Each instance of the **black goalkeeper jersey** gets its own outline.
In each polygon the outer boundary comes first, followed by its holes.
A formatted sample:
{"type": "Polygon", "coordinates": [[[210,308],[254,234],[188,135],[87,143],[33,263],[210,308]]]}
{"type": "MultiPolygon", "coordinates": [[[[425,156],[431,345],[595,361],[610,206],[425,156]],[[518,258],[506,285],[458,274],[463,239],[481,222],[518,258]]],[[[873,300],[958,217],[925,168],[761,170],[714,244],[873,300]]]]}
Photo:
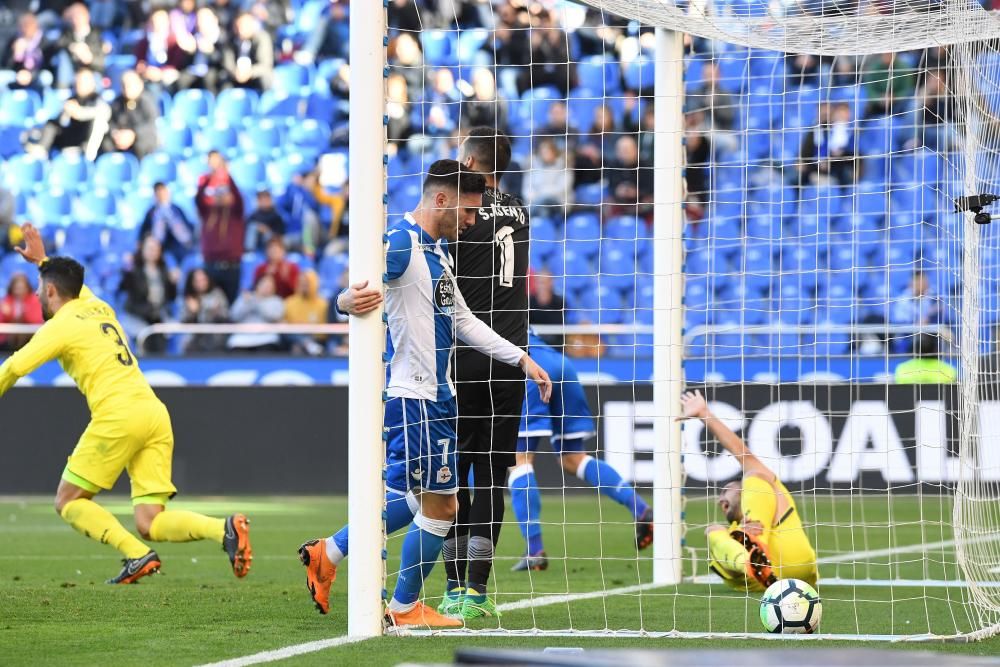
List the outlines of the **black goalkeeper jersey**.
{"type": "MultiPolygon", "coordinates": [[[[527,277],[529,266],[529,215],[521,200],[515,196],[490,188],[483,194],[483,205],[479,210],[476,223],[462,234],[457,243],[451,244],[451,252],[455,262],[455,274],[459,288],[470,310],[501,336],[523,349],[527,347],[528,311],[527,277]]],[[[457,341],[456,374],[459,379],[484,379],[481,374],[489,365],[487,357],[457,341]]]]}

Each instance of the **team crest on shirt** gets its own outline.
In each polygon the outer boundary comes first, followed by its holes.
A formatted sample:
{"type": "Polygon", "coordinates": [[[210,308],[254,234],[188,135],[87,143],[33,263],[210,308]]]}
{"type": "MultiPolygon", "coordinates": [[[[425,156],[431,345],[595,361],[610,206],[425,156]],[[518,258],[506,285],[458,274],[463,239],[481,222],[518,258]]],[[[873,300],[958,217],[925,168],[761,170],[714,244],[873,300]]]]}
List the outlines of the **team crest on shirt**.
{"type": "Polygon", "coordinates": [[[435,282],[434,295],[434,300],[436,308],[443,314],[450,315],[454,314],[455,300],[455,285],[453,280],[446,270],[435,282]]]}
{"type": "Polygon", "coordinates": [[[436,478],[438,484],[447,484],[452,478],[452,473],[449,466],[444,466],[438,469],[436,478]]]}

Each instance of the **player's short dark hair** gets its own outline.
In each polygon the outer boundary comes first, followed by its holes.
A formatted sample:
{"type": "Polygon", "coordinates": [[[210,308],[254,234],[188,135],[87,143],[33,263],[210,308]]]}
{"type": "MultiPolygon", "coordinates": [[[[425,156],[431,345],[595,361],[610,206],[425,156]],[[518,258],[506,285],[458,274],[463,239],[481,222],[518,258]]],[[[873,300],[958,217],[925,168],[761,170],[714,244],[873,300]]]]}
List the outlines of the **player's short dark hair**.
{"type": "Polygon", "coordinates": [[[449,159],[444,159],[434,162],[429,168],[423,184],[423,192],[438,190],[445,188],[451,189],[463,194],[481,194],[485,192],[486,186],[485,179],[482,174],[468,170],[457,161],[449,159]]]}
{"type": "Polygon", "coordinates": [[[38,269],[42,280],[54,286],[61,297],[66,298],[78,298],[84,283],[85,269],[81,264],[69,257],[51,257],[38,269]]]}
{"type": "Polygon", "coordinates": [[[464,149],[466,153],[473,156],[478,164],[482,165],[482,172],[501,174],[506,171],[510,165],[512,152],[510,140],[507,136],[496,129],[488,126],[477,126],[470,130],[465,141],[464,149]]]}
{"type": "Polygon", "coordinates": [[[168,187],[166,183],[162,181],[158,181],[153,184],[153,190],[156,191],[168,187]]]}

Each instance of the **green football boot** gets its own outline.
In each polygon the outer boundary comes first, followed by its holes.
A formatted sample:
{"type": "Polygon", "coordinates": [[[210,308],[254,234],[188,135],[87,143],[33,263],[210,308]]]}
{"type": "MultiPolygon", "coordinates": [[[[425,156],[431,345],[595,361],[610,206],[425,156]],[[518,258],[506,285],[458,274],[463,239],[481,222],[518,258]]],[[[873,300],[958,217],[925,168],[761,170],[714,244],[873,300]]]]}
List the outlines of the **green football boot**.
{"type": "Polygon", "coordinates": [[[440,614],[447,616],[459,616],[462,612],[463,604],[466,593],[466,589],[462,587],[455,587],[445,593],[437,609],[440,614]]]}
{"type": "Polygon", "coordinates": [[[499,619],[501,615],[492,599],[486,595],[477,595],[468,591],[464,597],[463,603],[461,607],[460,615],[463,619],[468,620],[479,618],[495,618],[499,619]]]}

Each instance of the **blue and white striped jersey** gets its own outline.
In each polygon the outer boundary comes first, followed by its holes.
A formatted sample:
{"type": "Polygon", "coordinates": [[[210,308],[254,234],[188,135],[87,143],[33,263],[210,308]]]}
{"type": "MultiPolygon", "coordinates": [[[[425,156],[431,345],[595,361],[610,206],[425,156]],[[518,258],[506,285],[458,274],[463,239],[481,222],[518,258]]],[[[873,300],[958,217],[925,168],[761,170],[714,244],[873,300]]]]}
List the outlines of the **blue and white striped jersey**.
{"type": "Polygon", "coordinates": [[[433,239],[408,214],[388,231],[386,241],[385,308],[388,324],[391,359],[387,387],[388,396],[440,401],[453,399],[455,395],[451,369],[456,338],[498,360],[516,366],[525,352],[501,337],[471,313],[456,285],[451,266],[451,260],[443,241],[433,239]]]}

